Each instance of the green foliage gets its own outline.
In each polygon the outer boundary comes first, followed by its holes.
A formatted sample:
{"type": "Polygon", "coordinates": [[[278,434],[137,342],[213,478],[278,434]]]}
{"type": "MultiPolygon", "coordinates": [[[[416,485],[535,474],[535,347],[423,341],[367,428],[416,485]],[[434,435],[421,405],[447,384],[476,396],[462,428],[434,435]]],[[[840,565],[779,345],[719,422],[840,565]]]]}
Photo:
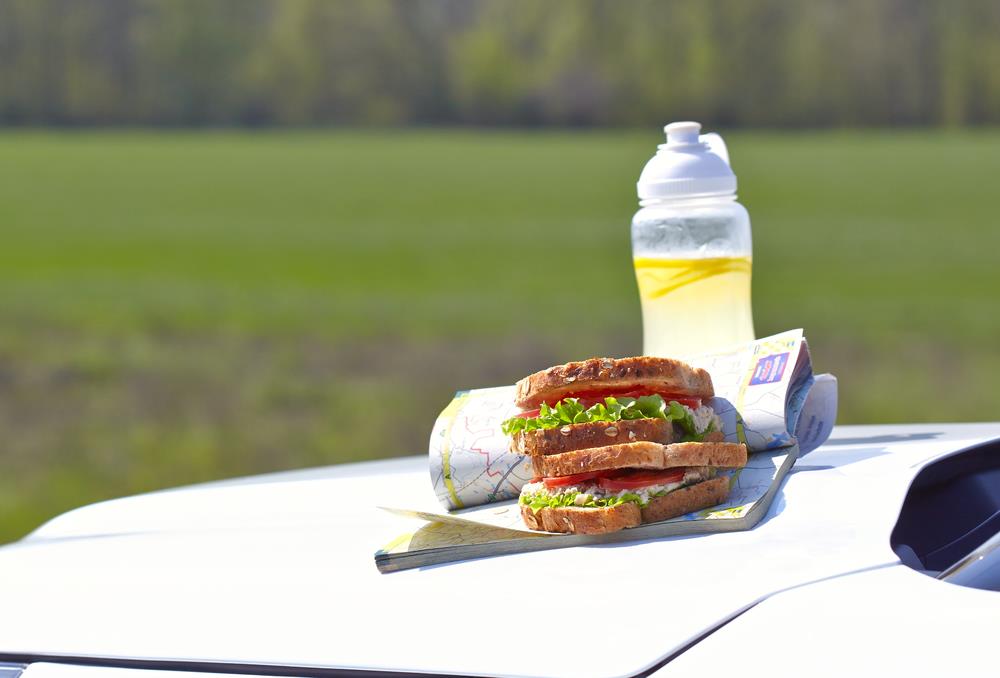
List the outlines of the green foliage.
{"type": "Polygon", "coordinates": [[[260,125],[450,123],[662,125],[667,119],[684,118],[747,126],[797,126],[997,123],[1000,119],[1000,53],[995,46],[1000,27],[1000,5],[968,0],[941,3],[886,0],[796,3],[773,0],[545,0],[185,0],[6,0],[0,8],[0,122],[42,124],[260,125]]]}

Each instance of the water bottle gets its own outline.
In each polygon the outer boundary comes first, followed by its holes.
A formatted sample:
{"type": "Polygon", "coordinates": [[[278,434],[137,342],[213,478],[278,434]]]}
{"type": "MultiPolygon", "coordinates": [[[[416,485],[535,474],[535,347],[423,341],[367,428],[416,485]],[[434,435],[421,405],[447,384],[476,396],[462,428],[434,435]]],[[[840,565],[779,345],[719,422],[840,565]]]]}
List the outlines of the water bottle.
{"type": "Polygon", "coordinates": [[[675,122],[664,127],[667,140],[644,168],[637,184],[640,209],[632,220],[632,250],[642,309],[644,355],[667,357],[681,357],[724,348],[754,339],[751,304],[752,243],[749,214],[736,199],[736,178],[729,165],[728,152],[719,134],[700,134],[701,126],[698,122],[675,122]]]}

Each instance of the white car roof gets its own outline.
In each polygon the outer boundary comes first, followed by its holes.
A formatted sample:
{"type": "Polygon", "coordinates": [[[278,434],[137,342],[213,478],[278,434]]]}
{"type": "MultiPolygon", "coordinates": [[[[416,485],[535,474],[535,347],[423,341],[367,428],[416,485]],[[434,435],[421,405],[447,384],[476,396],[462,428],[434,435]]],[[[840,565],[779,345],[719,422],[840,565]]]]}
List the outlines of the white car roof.
{"type": "MultiPolygon", "coordinates": [[[[888,541],[910,480],[927,461],[1000,435],[1000,424],[838,427],[827,444],[799,460],[764,520],[752,531],[537,552],[442,565],[384,575],[375,569],[373,552],[418,524],[375,509],[376,504],[419,505],[432,498],[426,458],[379,462],[178,489],[92,505],[57,518],[22,541],[0,549],[0,660],[5,656],[101,657],[211,665],[319,667],[468,675],[545,676],[630,676],[656,666],[694,640],[747,610],[746,621],[770,608],[758,603],[799,586],[899,563],[888,541]]],[[[805,620],[789,616],[775,631],[774,643],[805,620]]],[[[926,578],[927,585],[951,586],[926,578]]]]}

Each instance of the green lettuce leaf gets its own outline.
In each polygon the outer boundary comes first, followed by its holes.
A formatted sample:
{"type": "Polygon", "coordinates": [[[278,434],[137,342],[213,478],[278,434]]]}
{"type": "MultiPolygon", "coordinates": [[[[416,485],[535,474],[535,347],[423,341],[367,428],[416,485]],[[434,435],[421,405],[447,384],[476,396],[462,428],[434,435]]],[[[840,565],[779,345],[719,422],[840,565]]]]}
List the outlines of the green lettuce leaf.
{"type": "MultiPolygon", "coordinates": [[[[537,511],[543,508],[552,508],[577,506],[576,501],[581,492],[575,490],[571,491],[549,493],[544,491],[522,494],[519,499],[520,504],[529,506],[533,510],[537,511]]],[[[611,507],[630,502],[635,503],[642,507],[647,506],[649,500],[663,496],[686,486],[691,483],[682,482],[679,487],[648,492],[648,500],[644,500],[640,494],[632,492],[624,492],[619,496],[597,497],[589,493],[587,500],[578,506],[585,507],[611,507]]],[[[718,469],[712,468],[702,480],[716,477],[718,469]]]]}
{"type": "Polygon", "coordinates": [[[517,432],[556,428],[564,425],[595,422],[613,422],[646,418],[656,418],[678,423],[682,433],[681,442],[701,442],[706,434],[715,428],[710,424],[706,430],[700,433],[696,431],[694,421],[689,410],[676,401],[666,402],[661,396],[653,394],[637,398],[625,397],[609,397],[585,410],[577,398],[564,398],[551,407],[544,402],[540,407],[539,414],[534,418],[512,417],[500,424],[506,436],[517,432]]]}
{"type": "MultiPolygon", "coordinates": [[[[519,503],[528,506],[535,511],[545,508],[551,508],[577,506],[576,499],[582,493],[576,492],[568,492],[559,494],[551,494],[540,493],[520,496],[519,503]]],[[[612,507],[628,502],[635,503],[642,507],[647,504],[640,495],[633,493],[624,493],[620,496],[598,497],[590,495],[587,501],[579,506],[586,508],[593,507],[612,507]]]]}

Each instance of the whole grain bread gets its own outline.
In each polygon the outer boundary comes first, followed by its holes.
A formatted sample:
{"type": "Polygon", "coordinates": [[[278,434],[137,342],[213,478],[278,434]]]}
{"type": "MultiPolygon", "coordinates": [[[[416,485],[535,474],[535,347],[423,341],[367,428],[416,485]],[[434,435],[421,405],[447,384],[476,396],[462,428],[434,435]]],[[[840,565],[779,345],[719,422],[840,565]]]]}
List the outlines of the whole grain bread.
{"type": "Polygon", "coordinates": [[[730,488],[728,477],[723,476],[714,478],[679,489],[660,497],[653,498],[647,505],[641,509],[642,523],[657,522],[720,504],[725,501],[728,496],[730,488]]]}
{"type": "Polygon", "coordinates": [[[685,442],[665,444],[643,441],[569,451],[558,454],[529,456],[529,460],[535,477],[557,477],[595,471],[628,468],[661,469],[692,466],[707,466],[731,468],[744,467],[747,459],[746,445],[739,443],[715,442],[685,442]]]}
{"type": "Polygon", "coordinates": [[[594,422],[566,425],[558,428],[516,432],[511,436],[510,450],[516,454],[527,455],[547,455],[558,454],[575,450],[625,443],[646,441],[664,444],[672,443],[677,438],[673,423],[664,419],[645,418],[613,422],[594,422]]]}
{"type": "Polygon", "coordinates": [[[628,502],[612,507],[567,507],[545,508],[536,511],[525,505],[521,505],[522,520],[529,529],[556,532],[583,534],[602,534],[640,525],[642,521],[640,508],[637,504],[628,502]]]}
{"type": "Polygon", "coordinates": [[[528,376],[516,384],[515,402],[518,407],[529,409],[537,407],[543,402],[553,404],[561,398],[580,391],[607,388],[621,389],[641,388],[653,391],[707,398],[715,396],[711,378],[706,371],[673,359],[641,356],[617,359],[607,358],[596,358],[555,366],[528,376]]]}
{"type": "Polygon", "coordinates": [[[729,478],[718,477],[682,488],[653,499],[643,508],[631,502],[608,508],[557,507],[534,510],[525,505],[521,505],[522,519],[529,529],[578,534],[601,534],[675,517],[722,503],[729,495],[729,478]]]}

